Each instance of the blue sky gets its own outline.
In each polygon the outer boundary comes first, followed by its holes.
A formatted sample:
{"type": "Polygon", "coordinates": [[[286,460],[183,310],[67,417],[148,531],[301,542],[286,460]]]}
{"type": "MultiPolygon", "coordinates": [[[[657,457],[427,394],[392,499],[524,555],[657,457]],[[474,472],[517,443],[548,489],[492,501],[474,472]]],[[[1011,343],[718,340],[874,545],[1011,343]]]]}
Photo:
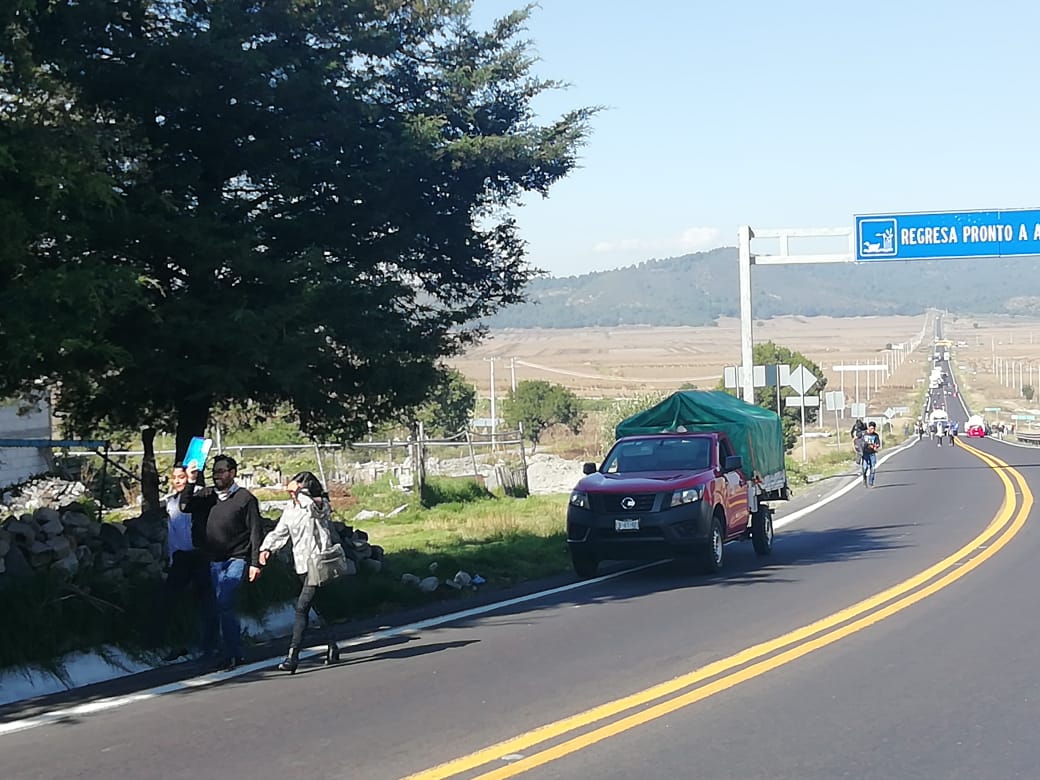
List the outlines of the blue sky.
{"type": "MultiPolygon", "coordinates": [[[[540,97],[535,105],[544,122],[577,105],[603,105],[578,169],[552,189],[549,199],[529,198],[516,214],[533,264],[558,277],[611,269],[736,243],[736,227],[852,227],[854,214],[1040,207],[1040,3],[1035,1],[881,0],[870,3],[670,0],[542,0],[527,25],[538,58],[535,75],[569,82],[570,89],[540,97]]],[[[508,0],[473,0],[473,19],[478,27],[524,4],[508,0]]]]}

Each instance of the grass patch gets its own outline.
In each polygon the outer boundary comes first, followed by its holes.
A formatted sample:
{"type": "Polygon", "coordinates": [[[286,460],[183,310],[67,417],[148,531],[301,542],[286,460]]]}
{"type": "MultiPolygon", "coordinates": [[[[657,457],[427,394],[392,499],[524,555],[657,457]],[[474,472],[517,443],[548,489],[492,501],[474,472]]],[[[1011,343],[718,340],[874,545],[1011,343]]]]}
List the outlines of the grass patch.
{"type": "MultiPolygon", "coordinates": [[[[424,510],[414,497],[392,490],[388,484],[369,485],[357,491],[363,508],[408,506],[396,515],[356,522],[385,553],[382,571],[372,572],[362,566],[358,574],[330,585],[327,602],[333,619],[339,621],[375,616],[446,599],[465,601],[468,592],[443,588],[431,594],[400,582],[403,573],[430,577],[432,567],[439,579],[451,579],[459,569],[486,578],[484,588],[504,587],[569,570],[565,536],[566,496],[537,496],[524,499],[494,496],[474,481],[437,480],[439,504],[424,510]]],[[[39,665],[61,677],[60,658],[68,653],[114,645],[132,657],[147,658],[159,580],[123,582],[84,572],[67,581],[53,573],[12,581],[3,590],[5,624],[18,629],[0,633],[0,667],[39,665]]],[[[290,565],[275,557],[256,583],[245,583],[240,590],[240,613],[259,620],[273,606],[296,599],[300,581],[290,565]]],[[[198,617],[195,603],[186,594],[167,617],[167,644],[191,646],[197,637],[198,617]]],[[[354,524],[350,513],[343,513],[348,524],[354,524]]]]}
{"type": "Polygon", "coordinates": [[[452,478],[448,477],[428,478],[422,488],[421,503],[423,507],[432,507],[443,504],[461,504],[485,500],[492,498],[492,494],[488,492],[483,483],[471,477],[452,478]]]}
{"type": "MultiPolygon", "coordinates": [[[[565,538],[566,494],[517,498],[490,494],[476,479],[433,479],[423,507],[417,496],[394,489],[387,478],[377,483],[352,486],[349,508],[337,510],[337,516],[367,532],[372,543],[386,550],[381,572],[373,572],[362,566],[358,574],[328,586],[330,617],[337,621],[372,617],[443,600],[465,601],[469,592],[441,588],[431,594],[401,582],[403,573],[451,579],[459,570],[485,578],[484,588],[506,587],[569,571],[570,561],[565,538]],[[358,508],[382,511],[388,516],[354,521],[358,508]],[[405,507],[391,517],[390,510],[405,507]]],[[[51,574],[12,582],[3,591],[5,625],[17,628],[0,634],[0,667],[39,664],[60,674],[58,659],[72,651],[115,645],[134,657],[147,657],[149,629],[155,602],[156,581],[119,582],[84,573],[69,582],[51,574]]],[[[260,619],[272,606],[296,599],[299,589],[299,578],[285,562],[275,557],[256,583],[242,585],[240,607],[242,614],[260,619]]],[[[844,448],[815,457],[806,464],[789,457],[787,465],[791,485],[805,485],[809,475],[848,472],[854,464],[852,453],[844,448]]],[[[169,617],[169,643],[191,645],[198,628],[196,607],[190,598],[183,598],[169,617]]]]}
{"type": "Polygon", "coordinates": [[[789,484],[793,487],[802,486],[809,483],[810,477],[829,476],[848,472],[855,467],[855,455],[849,443],[848,448],[841,448],[820,454],[804,463],[791,457],[785,458],[789,484]]]}

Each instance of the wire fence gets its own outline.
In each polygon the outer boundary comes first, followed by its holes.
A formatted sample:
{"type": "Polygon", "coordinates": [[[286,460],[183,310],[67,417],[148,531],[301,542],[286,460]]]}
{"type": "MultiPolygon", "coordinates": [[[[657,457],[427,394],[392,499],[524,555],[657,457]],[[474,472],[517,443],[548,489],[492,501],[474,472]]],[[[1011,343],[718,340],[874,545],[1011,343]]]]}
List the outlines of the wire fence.
{"type": "MultiPolygon", "coordinates": [[[[300,471],[312,471],[331,489],[387,479],[392,487],[405,491],[421,491],[429,478],[472,477],[490,490],[500,489],[508,495],[526,495],[529,491],[522,429],[495,432],[463,431],[449,438],[429,438],[424,435],[420,426],[419,436],[413,438],[363,441],[343,444],[238,444],[224,440],[220,451],[235,458],[238,464],[237,481],[245,487],[256,488],[284,485],[289,478],[300,471]]],[[[91,484],[107,478],[109,491],[119,488],[126,503],[132,503],[139,494],[139,478],[143,450],[107,450],[70,446],[52,447],[58,442],[22,440],[17,445],[46,450],[59,476],[91,484]]],[[[158,471],[164,475],[172,467],[175,451],[158,448],[155,452],[158,471]]]]}

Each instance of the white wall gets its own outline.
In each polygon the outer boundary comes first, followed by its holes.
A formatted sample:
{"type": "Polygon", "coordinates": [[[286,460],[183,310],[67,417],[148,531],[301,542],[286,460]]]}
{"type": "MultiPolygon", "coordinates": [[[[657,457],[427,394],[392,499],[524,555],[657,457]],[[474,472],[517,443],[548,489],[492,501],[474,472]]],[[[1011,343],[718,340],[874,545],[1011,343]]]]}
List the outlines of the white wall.
{"type": "MultiPolygon", "coordinates": [[[[0,487],[5,487],[24,482],[29,478],[47,472],[49,467],[45,456],[50,455],[50,448],[16,447],[0,448],[0,487]]],[[[52,435],[51,430],[51,418],[49,406],[41,403],[38,410],[22,416],[18,414],[19,404],[0,406],[0,439],[50,439],[52,435]]]]}

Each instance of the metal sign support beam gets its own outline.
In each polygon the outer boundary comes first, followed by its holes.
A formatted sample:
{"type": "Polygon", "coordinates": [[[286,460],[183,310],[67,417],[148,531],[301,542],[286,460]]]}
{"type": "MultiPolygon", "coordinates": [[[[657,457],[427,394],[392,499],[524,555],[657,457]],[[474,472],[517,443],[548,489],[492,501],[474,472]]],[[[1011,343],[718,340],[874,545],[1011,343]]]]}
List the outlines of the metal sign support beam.
{"type": "Polygon", "coordinates": [[[851,228],[767,229],[753,231],[750,226],[744,225],[738,229],[739,298],[741,317],[741,359],[742,371],[741,396],[744,401],[754,404],[753,367],[753,324],[751,282],[751,265],[765,265],[856,262],[855,230],[851,228]],[[835,254],[790,254],[789,238],[830,238],[848,237],[848,252],[835,254]],[[754,255],[751,250],[752,238],[779,239],[779,253],[775,255],[754,255]]]}

